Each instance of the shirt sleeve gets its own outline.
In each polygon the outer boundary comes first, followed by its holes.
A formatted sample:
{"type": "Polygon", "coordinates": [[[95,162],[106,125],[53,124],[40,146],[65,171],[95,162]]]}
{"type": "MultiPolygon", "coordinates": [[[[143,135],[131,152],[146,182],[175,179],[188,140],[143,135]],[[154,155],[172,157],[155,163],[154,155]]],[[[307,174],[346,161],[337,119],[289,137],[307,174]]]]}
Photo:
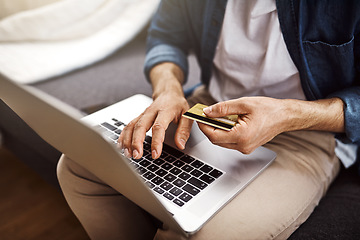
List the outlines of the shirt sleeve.
{"type": "Polygon", "coordinates": [[[183,71],[186,81],[188,74],[188,62],[187,57],[190,47],[187,26],[190,26],[186,17],[186,12],[185,1],[171,0],[162,0],[152,21],[148,31],[147,44],[147,50],[144,67],[144,72],[147,79],[149,80],[149,71],[156,65],[163,62],[172,62],[179,66],[183,71]]]}
{"type": "MultiPolygon", "coordinates": [[[[355,71],[354,78],[352,86],[348,88],[342,89],[331,94],[331,97],[337,97],[341,99],[344,103],[345,130],[345,133],[347,137],[351,142],[356,144],[360,146],[360,33],[357,33],[354,38],[354,65],[355,71]]],[[[359,155],[360,153],[360,148],[359,149],[359,155]]]]}
{"type": "Polygon", "coordinates": [[[330,97],[337,97],[341,99],[344,103],[345,130],[346,136],[354,143],[360,146],[360,86],[356,86],[349,88],[333,93],[330,97]]]}

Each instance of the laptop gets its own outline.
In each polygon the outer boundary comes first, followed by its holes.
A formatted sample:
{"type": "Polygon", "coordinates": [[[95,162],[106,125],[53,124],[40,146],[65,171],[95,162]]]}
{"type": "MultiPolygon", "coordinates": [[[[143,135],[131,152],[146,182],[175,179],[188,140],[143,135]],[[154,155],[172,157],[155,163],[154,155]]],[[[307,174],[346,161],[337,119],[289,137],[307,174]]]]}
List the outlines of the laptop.
{"type": "Polygon", "coordinates": [[[212,144],[199,129],[195,122],[185,150],[179,151],[175,146],[173,139],[176,126],[170,125],[166,135],[163,154],[160,159],[153,160],[147,150],[151,141],[151,132],[146,138],[144,145],[144,154],[140,161],[125,157],[116,146],[117,137],[126,124],[145,110],[151,103],[152,99],[144,95],[135,95],[87,116],[72,107],[33,87],[18,84],[0,75],[0,98],[7,104],[32,128],[45,140],[60,151],[96,175],[96,176],[161,221],[168,227],[186,236],[196,233],[210,219],[269,166],[276,157],[274,152],[264,147],[260,147],[250,154],[246,155],[234,150],[222,148],[212,144]]]}

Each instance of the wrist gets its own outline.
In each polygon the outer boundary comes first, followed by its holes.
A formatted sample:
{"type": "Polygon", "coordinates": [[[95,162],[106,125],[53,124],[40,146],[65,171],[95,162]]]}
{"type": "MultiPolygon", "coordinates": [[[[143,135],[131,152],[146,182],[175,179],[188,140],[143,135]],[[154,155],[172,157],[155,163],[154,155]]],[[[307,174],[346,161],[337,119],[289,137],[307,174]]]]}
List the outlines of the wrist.
{"type": "Polygon", "coordinates": [[[184,76],[182,70],[176,64],[170,63],[165,62],[158,65],[153,68],[150,72],[150,78],[153,90],[153,95],[151,96],[155,99],[162,94],[166,93],[167,94],[169,93],[175,96],[184,96],[183,93],[182,84],[184,80],[184,76]]]}

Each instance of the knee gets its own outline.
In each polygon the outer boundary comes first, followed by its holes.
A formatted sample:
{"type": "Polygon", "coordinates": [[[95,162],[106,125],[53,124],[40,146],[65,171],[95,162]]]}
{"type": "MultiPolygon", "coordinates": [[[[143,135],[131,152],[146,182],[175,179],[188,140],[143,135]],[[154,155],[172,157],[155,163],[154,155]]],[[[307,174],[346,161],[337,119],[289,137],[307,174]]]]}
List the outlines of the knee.
{"type": "Polygon", "coordinates": [[[82,168],[82,167],[75,162],[74,161],[63,154],[60,158],[57,167],[57,176],[61,189],[64,194],[75,192],[75,189],[79,188],[79,183],[84,179],[85,173],[83,173],[82,168]]]}
{"type": "Polygon", "coordinates": [[[72,161],[64,155],[62,155],[59,160],[57,167],[57,177],[60,185],[63,190],[64,186],[67,186],[66,181],[69,180],[70,170],[69,161],[72,161]]]}

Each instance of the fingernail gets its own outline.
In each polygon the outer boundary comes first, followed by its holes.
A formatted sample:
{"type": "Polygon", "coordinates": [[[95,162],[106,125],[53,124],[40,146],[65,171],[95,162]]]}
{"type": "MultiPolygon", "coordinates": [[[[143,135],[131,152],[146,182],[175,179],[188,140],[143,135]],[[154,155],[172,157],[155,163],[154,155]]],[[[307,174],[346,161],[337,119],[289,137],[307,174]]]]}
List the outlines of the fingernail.
{"type": "Polygon", "coordinates": [[[130,158],[131,156],[129,150],[126,148],[125,147],[124,154],[127,158],[130,158]]]}
{"type": "Polygon", "coordinates": [[[184,139],[180,139],[180,144],[183,150],[185,147],[186,141],[184,139]]]}
{"type": "Polygon", "coordinates": [[[117,145],[116,145],[118,149],[123,149],[122,143],[121,142],[117,142],[117,145]]]}
{"type": "Polygon", "coordinates": [[[140,153],[136,150],[133,150],[133,158],[137,159],[139,154],[140,153]]]}
{"type": "Polygon", "coordinates": [[[156,150],[152,150],[152,158],[155,159],[157,158],[157,151],[156,150]]]}
{"type": "Polygon", "coordinates": [[[203,109],[203,111],[206,115],[207,114],[211,113],[211,109],[212,111],[211,107],[207,107],[203,109]]]}

